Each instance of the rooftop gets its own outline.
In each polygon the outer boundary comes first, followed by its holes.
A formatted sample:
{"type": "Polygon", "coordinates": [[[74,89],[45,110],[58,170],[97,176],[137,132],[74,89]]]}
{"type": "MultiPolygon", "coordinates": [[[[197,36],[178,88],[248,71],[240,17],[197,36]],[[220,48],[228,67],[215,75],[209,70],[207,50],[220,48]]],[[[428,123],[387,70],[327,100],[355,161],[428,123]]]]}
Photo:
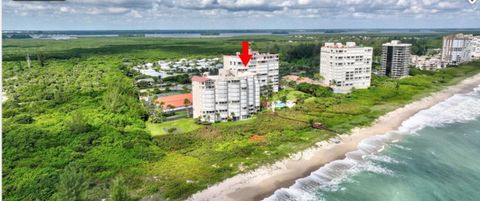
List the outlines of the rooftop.
{"type": "Polygon", "coordinates": [[[411,46],[411,44],[404,43],[400,43],[402,42],[398,40],[391,40],[393,41],[383,44],[383,46],[411,46]]]}
{"type": "Polygon", "coordinates": [[[160,104],[162,101],[164,104],[162,108],[163,109],[167,109],[169,105],[173,106],[176,108],[185,106],[184,101],[186,99],[188,99],[192,104],[192,94],[190,93],[186,93],[188,94],[180,94],[176,95],[168,96],[161,97],[155,100],[155,104],[160,104]]]}
{"type": "Polygon", "coordinates": [[[323,47],[328,48],[356,48],[357,46],[355,42],[346,42],[346,44],[345,45],[341,43],[332,43],[329,42],[325,43],[323,47]]]}
{"type": "Polygon", "coordinates": [[[197,76],[193,76],[191,80],[195,82],[204,82],[210,79],[207,77],[197,76]]]}

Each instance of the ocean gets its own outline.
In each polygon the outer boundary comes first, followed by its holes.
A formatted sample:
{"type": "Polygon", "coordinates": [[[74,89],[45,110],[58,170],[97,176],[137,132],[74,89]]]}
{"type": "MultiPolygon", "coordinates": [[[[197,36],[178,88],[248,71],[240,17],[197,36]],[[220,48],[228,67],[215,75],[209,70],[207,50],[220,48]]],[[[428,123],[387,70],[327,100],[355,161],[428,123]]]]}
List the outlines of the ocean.
{"type": "Polygon", "coordinates": [[[347,153],[345,159],[334,161],[324,166],[307,177],[297,180],[293,186],[277,190],[273,195],[264,200],[271,201],[301,201],[305,200],[330,201],[480,201],[480,86],[471,92],[462,94],[457,94],[442,102],[430,108],[420,112],[403,122],[401,126],[397,131],[365,139],[358,145],[358,150],[347,153]]]}

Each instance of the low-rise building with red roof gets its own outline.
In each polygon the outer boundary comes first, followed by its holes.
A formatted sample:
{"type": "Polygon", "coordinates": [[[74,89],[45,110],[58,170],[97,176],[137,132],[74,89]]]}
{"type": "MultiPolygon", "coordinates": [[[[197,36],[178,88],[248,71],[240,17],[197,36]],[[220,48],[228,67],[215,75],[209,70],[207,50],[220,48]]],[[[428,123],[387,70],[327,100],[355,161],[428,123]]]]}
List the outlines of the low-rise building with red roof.
{"type": "Polygon", "coordinates": [[[162,109],[165,111],[173,111],[184,110],[187,108],[191,108],[192,106],[192,93],[188,93],[184,94],[172,95],[170,96],[160,97],[155,100],[155,104],[159,106],[162,105],[162,109]],[[188,104],[184,104],[186,99],[187,99],[188,104]]]}

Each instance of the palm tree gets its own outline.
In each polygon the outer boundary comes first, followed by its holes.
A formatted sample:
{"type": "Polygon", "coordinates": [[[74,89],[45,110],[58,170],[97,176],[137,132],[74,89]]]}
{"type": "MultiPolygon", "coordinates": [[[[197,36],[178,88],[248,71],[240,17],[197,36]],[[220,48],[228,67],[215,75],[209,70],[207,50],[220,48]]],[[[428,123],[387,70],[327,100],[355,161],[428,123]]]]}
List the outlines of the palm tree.
{"type": "Polygon", "coordinates": [[[163,101],[161,101],[158,106],[159,106],[159,108],[163,110],[163,108],[165,104],[163,101]]]}
{"type": "Polygon", "coordinates": [[[189,110],[189,108],[187,108],[191,105],[191,101],[187,98],[185,98],[183,104],[184,102],[184,106],[187,114],[187,117],[190,117],[189,110]]]}

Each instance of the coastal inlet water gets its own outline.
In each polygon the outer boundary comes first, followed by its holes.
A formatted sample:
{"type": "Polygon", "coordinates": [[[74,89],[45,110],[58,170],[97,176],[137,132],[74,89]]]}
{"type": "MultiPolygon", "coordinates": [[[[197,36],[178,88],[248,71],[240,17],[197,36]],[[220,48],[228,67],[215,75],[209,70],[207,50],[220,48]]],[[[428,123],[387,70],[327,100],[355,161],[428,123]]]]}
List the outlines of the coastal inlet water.
{"type": "Polygon", "coordinates": [[[291,187],[277,190],[271,197],[264,199],[269,201],[298,200],[353,201],[480,201],[480,87],[467,94],[458,94],[431,108],[418,113],[403,123],[398,131],[366,139],[359,144],[358,150],[347,154],[345,159],[332,162],[314,172],[310,176],[300,179],[291,187]]]}

